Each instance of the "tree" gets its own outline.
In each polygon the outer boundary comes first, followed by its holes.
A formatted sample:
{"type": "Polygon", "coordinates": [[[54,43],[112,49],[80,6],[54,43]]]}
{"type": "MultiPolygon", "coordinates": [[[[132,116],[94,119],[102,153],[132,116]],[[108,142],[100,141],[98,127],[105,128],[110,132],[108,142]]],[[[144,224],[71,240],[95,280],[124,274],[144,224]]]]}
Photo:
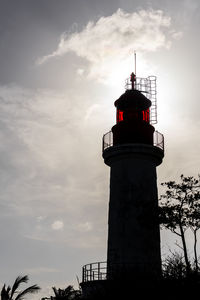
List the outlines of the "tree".
{"type": "Polygon", "coordinates": [[[170,229],[174,233],[180,237],[182,242],[182,247],[184,254],[185,264],[186,262],[187,273],[189,273],[191,269],[190,261],[189,261],[186,243],[185,235],[185,231],[189,228],[191,228],[194,235],[194,252],[196,268],[198,269],[197,250],[197,232],[200,227],[200,175],[197,180],[193,177],[185,177],[184,175],[180,175],[181,181],[179,184],[174,181],[170,181],[160,184],[167,188],[164,194],[161,195],[160,200],[159,214],[160,222],[165,228],[170,229]]]}
{"type": "Polygon", "coordinates": [[[37,285],[36,284],[29,287],[22,291],[18,291],[18,289],[21,283],[27,283],[29,279],[27,275],[23,276],[18,276],[15,281],[12,287],[4,285],[1,291],[1,300],[22,300],[28,294],[32,294],[38,292],[40,289],[41,288],[37,285]]]}
{"type": "Polygon", "coordinates": [[[185,278],[186,276],[186,267],[184,263],[183,256],[181,255],[177,252],[173,253],[172,254],[172,255],[166,258],[163,263],[162,268],[163,278],[168,279],[177,280],[181,280],[185,278]]]}
{"type": "Polygon", "coordinates": [[[61,288],[57,289],[56,287],[52,287],[52,288],[54,292],[55,296],[51,296],[50,299],[53,300],[71,300],[80,299],[81,292],[79,291],[81,290],[74,290],[73,286],[69,285],[66,289],[59,289],[61,288]]]}
{"type": "Polygon", "coordinates": [[[189,226],[193,233],[194,237],[194,262],[196,271],[200,270],[199,269],[198,261],[197,250],[197,232],[200,228],[200,204],[199,200],[196,200],[192,202],[190,206],[190,211],[188,214],[188,220],[189,226]]]}

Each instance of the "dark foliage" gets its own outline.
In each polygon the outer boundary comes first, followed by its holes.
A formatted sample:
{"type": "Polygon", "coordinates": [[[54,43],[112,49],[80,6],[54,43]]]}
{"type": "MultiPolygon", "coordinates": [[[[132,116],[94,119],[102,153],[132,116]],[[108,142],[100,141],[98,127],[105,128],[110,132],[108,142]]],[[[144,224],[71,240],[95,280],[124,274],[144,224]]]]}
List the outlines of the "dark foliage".
{"type": "Polygon", "coordinates": [[[194,246],[195,268],[197,272],[199,268],[198,264],[197,249],[197,232],[200,228],[200,174],[196,180],[194,177],[186,177],[182,174],[180,177],[180,183],[176,183],[175,181],[171,181],[160,184],[166,188],[165,194],[162,194],[160,199],[159,216],[159,220],[161,225],[167,229],[171,230],[174,233],[181,238],[182,246],[187,272],[190,273],[191,269],[191,265],[189,260],[186,242],[185,235],[186,230],[190,228],[192,230],[194,237],[194,246]]]}
{"type": "Polygon", "coordinates": [[[54,296],[52,296],[49,298],[42,298],[42,300],[46,299],[55,300],[77,300],[81,298],[81,292],[80,290],[76,290],[72,287],[74,286],[69,285],[67,288],[63,289],[58,288],[58,290],[56,287],[52,287],[52,288],[54,292],[54,296]]]}
{"type": "Polygon", "coordinates": [[[35,293],[39,291],[40,289],[41,288],[37,285],[33,285],[29,287],[22,291],[19,291],[18,289],[21,283],[27,283],[29,279],[27,275],[24,276],[18,276],[15,281],[12,287],[4,285],[1,291],[1,300],[21,300],[25,298],[26,296],[26,295],[35,293]]]}

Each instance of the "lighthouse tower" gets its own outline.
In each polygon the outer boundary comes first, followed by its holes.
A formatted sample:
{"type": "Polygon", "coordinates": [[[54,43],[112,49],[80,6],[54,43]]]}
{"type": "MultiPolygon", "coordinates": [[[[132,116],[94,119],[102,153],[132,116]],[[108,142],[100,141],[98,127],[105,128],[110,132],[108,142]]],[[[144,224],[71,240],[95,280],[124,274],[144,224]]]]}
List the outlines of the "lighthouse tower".
{"type": "Polygon", "coordinates": [[[107,270],[107,277],[111,279],[122,278],[160,278],[161,272],[160,237],[157,213],[158,209],[157,182],[156,167],[161,164],[164,155],[163,142],[163,136],[156,131],[152,124],[157,122],[156,105],[156,79],[153,75],[145,79],[137,78],[133,72],[127,83],[125,92],[114,102],[117,113],[116,123],[112,128],[110,132],[103,136],[103,156],[105,164],[110,167],[110,195],[109,208],[108,231],[107,270]]]}
{"type": "Polygon", "coordinates": [[[116,110],[116,124],[112,127],[110,131],[103,136],[103,156],[105,164],[110,167],[110,191],[108,225],[107,262],[101,263],[101,262],[85,265],[83,268],[83,291],[90,292],[99,286],[105,286],[105,282],[117,282],[124,280],[131,282],[144,282],[146,279],[155,281],[161,277],[160,231],[159,233],[157,182],[156,167],[161,164],[164,156],[164,140],[163,135],[156,131],[153,125],[157,123],[156,102],[156,77],[152,76],[145,78],[137,78],[133,72],[130,77],[126,82],[126,90],[114,103],[116,110]]]}

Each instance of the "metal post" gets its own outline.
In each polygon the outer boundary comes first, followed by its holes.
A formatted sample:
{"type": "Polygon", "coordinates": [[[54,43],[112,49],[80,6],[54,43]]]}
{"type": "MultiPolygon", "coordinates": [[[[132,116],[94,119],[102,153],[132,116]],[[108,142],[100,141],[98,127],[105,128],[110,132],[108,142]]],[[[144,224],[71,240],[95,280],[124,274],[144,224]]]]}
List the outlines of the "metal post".
{"type": "Polygon", "coordinates": [[[134,51],[134,55],[135,63],[135,76],[136,74],[136,51],[134,51]]]}
{"type": "Polygon", "coordinates": [[[92,264],[90,264],[90,282],[92,279],[92,264]]]}
{"type": "Polygon", "coordinates": [[[100,263],[98,261],[98,281],[100,278],[99,279],[100,274],[100,263]]]}
{"type": "Polygon", "coordinates": [[[84,275],[85,271],[85,267],[83,267],[82,270],[82,281],[85,282],[85,273],[84,275]]]}

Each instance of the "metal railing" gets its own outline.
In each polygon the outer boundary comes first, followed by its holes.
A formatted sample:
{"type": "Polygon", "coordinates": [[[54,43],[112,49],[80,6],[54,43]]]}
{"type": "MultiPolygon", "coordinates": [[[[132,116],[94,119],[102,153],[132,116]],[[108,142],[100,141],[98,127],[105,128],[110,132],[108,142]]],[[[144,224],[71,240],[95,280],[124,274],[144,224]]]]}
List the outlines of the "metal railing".
{"type": "MultiPolygon", "coordinates": [[[[154,131],[153,140],[153,144],[154,146],[159,148],[164,151],[164,135],[157,131],[154,131]]],[[[102,151],[103,151],[108,148],[113,146],[113,135],[112,131],[110,131],[103,135],[102,151]]]]}
{"type": "Polygon", "coordinates": [[[159,148],[164,151],[164,135],[157,131],[155,131],[153,137],[153,145],[159,148]]]}
{"type": "Polygon", "coordinates": [[[94,262],[96,263],[91,263],[84,266],[83,265],[82,274],[82,282],[85,282],[99,280],[106,280],[107,278],[107,262],[94,262]]]}
{"type": "Polygon", "coordinates": [[[107,133],[103,135],[102,150],[103,151],[108,148],[112,146],[113,146],[113,135],[112,131],[111,131],[107,132],[107,133]]]}
{"type": "Polygon", "coordinates": [[[147,262],[125,263],[119,263],[109,264],[106,262],[94,262],[96,263],[91,263],[84,266],[83,265],[82,272],[82,282],[87,282],[103,280],[121,279],[128,278],[136,276],[141,276],[144,278],[145,274],[148,275],[157,277],[160,271],[158,265],[156,269],[155,265],[151,262],[147,262]]]}

